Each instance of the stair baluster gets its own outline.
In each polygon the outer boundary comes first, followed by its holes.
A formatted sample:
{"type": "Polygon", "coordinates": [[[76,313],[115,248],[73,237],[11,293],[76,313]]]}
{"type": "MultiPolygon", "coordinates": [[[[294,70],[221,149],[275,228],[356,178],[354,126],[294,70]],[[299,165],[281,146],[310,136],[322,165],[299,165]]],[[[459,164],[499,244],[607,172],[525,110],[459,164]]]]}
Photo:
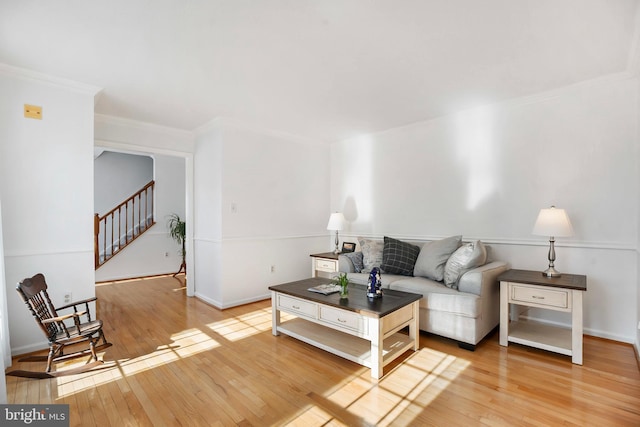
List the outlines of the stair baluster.
{"type": "Polygon", "coordinates": [[[94,253],[95,268],[97,269],[118,253],[142,234],[155,224],[154,211],[154,193],[155,181],[151,181],[142,188],[110,211],[103,215],[95,214],[94,221],[94,253]]]}

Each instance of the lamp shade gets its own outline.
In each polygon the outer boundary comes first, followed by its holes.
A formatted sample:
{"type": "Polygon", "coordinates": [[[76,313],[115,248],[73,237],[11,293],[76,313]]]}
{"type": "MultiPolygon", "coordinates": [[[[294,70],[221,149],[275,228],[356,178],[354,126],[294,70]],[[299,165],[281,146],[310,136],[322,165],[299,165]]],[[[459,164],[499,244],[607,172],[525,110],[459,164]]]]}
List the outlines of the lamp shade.
{"type": "Polygon", "coordinates": [[[345,222],[346,221],[344,215],[341,213],[336,212],[331,214],[327,227],[327,230],[332,230],[339,231],[343,230],[345,222]]]}
{"type": "Polygon", "coordinates": [[[569,218],[564,209],[558,209],[553,206],[551,208],[541,209],[534,226],[532,234],[537,235],[555,237],[567,237],[573,235],[573,229],[569,218]]]}

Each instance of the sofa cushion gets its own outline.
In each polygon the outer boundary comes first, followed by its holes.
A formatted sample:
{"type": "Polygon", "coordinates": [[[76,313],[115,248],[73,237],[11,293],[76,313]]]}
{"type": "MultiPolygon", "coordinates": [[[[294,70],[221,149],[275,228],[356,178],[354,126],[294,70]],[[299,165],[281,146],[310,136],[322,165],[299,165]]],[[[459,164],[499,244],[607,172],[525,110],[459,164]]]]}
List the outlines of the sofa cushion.
{"type": "Polygon", "coordinates": [[[445,265],[450,256],[460,247],[462,236],[458,235],[439,240],[426,243],[421,249],[415,264],[413,275],[425,277],[437,281],[443,281],[445,265]]]}
{"type": "MultiPolygon", "coordinates": [[[[367,285],[369,277],[369,273],[362,272],[360,273],[348,273],[348,277],[351,284],[352,283],[362,285],[367,285]]],[[[407,277],[405,276],[381,273],[380,276],[382,284],[383,289],[389,288],[390,284],[396,281],[407,277]]]]}
{"type": "Polygon", "coordinates": [[[457,289],[459,280],[462,275],[469,270],[485,264],[487,256],[485,246],[478,240],[476,241],[464,244],[459,248],[450,256],[445,265],[444,278],[444,284],[449,288],[457,289]]]}
{"type": "Polygon", "coordinates": [[[441,283],[428,279],[419,277],[408,278],[404,277],[392,282],[389,287],[390,289],[421,294],[423,295],[419,302],[420,307],[435,311],[446,312],[473,318],[478,317],[481,313],[481,298],[473,294],[461,292],[445,286],[441,283]]]}
{"type": "Polygon", "coordinates": [[[380,240],[372,240],[368,239],[358,238],[358,239],[363,256],[363,263],[364,267],[362,271],[368,273],[375,267],[381,267],[383,255],[383,250],[384,242],[380,240]]]}
{"type": "Polygon", "coordinates": [[[349,259],[352,263],[354,268],[355,273],[359,273],[363,270],[364,266],[363,261],[363,253],[360,251],[356,252],[346,253],[342,254],[343,255],[349,259]]]}
{"type": "Polygon", "coordinates": [[[412,276],[416,260],[420,251],[418,246],[389,237],[384,236],[383,259],[381,267],[384,272],[393,274],[397,274],[407,276],[412,276]]]}

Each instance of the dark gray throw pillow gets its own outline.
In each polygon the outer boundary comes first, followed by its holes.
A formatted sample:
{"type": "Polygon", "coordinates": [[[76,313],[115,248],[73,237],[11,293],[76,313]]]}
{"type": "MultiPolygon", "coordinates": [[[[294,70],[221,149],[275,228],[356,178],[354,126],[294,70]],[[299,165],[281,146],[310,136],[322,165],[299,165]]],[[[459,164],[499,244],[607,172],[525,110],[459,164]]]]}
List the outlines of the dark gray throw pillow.
{"type": "Polygon", "coordinates": [[[354,267],[355,272],[357,273],[361,273],[364,267],[363,260],[363,253],[360,251],[357,252],[345,253],[342,254],[346,257],[351,261],[354,267]]]}
{"type": "Polygon", "coordinates": [[[420,252],[420,247],[385,236],[384,238],[383,257],[381,268],[386,273],[410,276],[412,276],[416,260],[420,252]]]}

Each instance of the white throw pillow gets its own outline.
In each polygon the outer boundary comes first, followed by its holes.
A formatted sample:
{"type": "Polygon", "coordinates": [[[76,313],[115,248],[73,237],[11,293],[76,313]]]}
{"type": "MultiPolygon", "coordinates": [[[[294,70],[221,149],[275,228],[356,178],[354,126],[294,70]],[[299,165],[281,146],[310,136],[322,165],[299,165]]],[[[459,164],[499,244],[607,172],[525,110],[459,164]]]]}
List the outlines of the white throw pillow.
{"type": "Polygon", "coordinates": [[[487,255],[486,249],[480,240],[464,244],[452,254],[446,262],[444,274],[444,284],[449,288],[457,289],[459,280],[462,275],[471,269],[478,267],[486,263],[487,255]]]}

